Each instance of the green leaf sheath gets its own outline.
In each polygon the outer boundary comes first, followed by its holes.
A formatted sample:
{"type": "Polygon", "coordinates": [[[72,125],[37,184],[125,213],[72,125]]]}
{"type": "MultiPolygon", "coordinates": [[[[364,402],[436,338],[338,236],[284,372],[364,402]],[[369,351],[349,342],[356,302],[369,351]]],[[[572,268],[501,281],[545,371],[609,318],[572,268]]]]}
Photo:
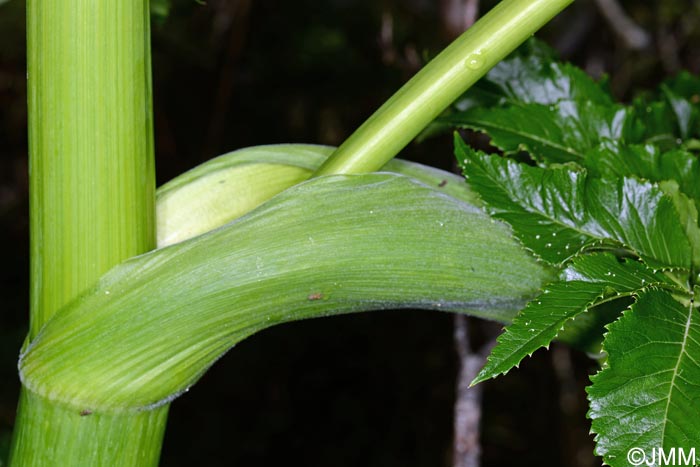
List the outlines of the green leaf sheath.
{"type": "Polygon", "coordinates": [[[562,273],[559,281],[544,286],[543,293],[529,303],[515,318],[498,339],[497,345],[493,350],[485,366],[472,384],[476,384],[490,378],[506,373],[539,348],[548,347],[551,341],[557,337],[567,323],[604,301],[630,295],[649,286],[662,284],[668,287],[674,286],[668,277],[661,273],[656,273],[639,262],[631,260],[620,261],[613,255],[601,253],[576,257],[562,273]]]}
{"type": "Polygon", "coordinates": [[[319,169],[316,174],[361,173],[377,170],[393,157],[421,132],[454,101],[489,70],[571,3],[574,0],[503,0],[436,57],[395,94],[341,145],[338,149],[319,169]]]}
{"type": "Polygon", "coordinates": [[[242,149],[218,157],[206,162],[175,178],[158,189],[157,194],[157,234],[159,247],[170,245],[206,232],[240,217],[282,191],[309,178],[313,172],[335,148],[326,146],[288,144],[263,146],[242,149]]]}
{"type": "Polygon", "coordinates": [[[592,431],[596,433],[596,453],[602,456],[606,463],[614,467],[628,467],[626,456],[629,449],[636,446],[649,453],[656,448],[684,448],[686,452],[693,448],[700,451],[700,364],[697,357],[700,353],[700,314],[692,301],[679,302],[668,292],[653,288],[640,294],[636,303],[617,321],[611,324],[603,346],[609,356],[605,368],[592,378],[593,384],[587,389],[590,402],[589,416],[592,420],[592,431]]]}
{"type": "Polygon", "coordinates": [[[513,228],[515,234],[524,245],[547,262],[560,265],[584,247],[611,241],[630,249],[653,267],[677,267],[690,268],[691,247],[671,198],[665,195],[661,189],[649,183],[630,178],[614,180],[589,178],[584,170],[573,170],[565,167],[546,169],[528,166],[511,160],[474,151],[456,135],[455,150],[471,188],[479,194],[493,217],[507,221],[513,228]]]}
{"type": "Polygon", "coordinates": [[[69,306],[46,325],[21,358],[20,368],[23,384],[47,398],[69,404],[77,410],[91,409],[104,411],[145,408],[168,401],[191,385],[223,352],[248,335],[273,324],[326,314],[399,307],[415,307],[466,312],[495,319],[508,319],[550,276],[513,242],[505,228],[482,214],[481,210],[404,176],[389,174],[321,177],[295,186],[235,222],[199,237],[131,259],[107,273],[91,291],[69,306]]]}
{"type": "MultiPolygon", "coordinates": [[[[158,246],[163,247],[202,234],[240,217],[277,194],[309,178],[312,174],[336,148],[328,146],[295,144],[281,144],[244,148],[212,159],[179,176],[157,190],[157,204],[158,246]]],[[[471,205],[479,202],[478,197],[469,190],[462,177],[430,167],[394,158],[386,164],[381,170],[409,176],[471,205]]]]}

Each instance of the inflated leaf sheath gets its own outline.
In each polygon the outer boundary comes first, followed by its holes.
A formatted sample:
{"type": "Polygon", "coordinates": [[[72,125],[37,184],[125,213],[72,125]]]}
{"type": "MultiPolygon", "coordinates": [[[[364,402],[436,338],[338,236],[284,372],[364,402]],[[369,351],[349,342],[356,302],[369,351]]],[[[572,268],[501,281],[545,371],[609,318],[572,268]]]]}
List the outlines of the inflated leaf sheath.
{"type": "MultiPolygon", "coordinates": [[[[298,144],[279,144],[243,148],[210,160],[180,175],[157,190],[157,225],[158,247],[164,247],[212,230],[240,217],[282,191],[308,179],[336,148],[329,146],[298,144]]],[[[381,170],[409,176],[467,203],[474,204],[479,202],[478,197],[469,190],[462,177],[431,167],[394,158],[384,166],[381,170]]]]}
{"type": "Polygon", "coordinates": [[[330,314],[384,308],[409,307],[462,311],[495,319],[508,319],[551,276],[514,242],[505,227],[489,219],[481,210],[405,176],[383,173],[366,175],[321,177],[295,186],[235,222],[201,236],[129,260],[106,274],[92,290],[63,310],[45,326],[20,359],[20,372],[25,387],[44,396],[83,409],[107,411],[149,408],[172,399],[193,384],[212,363],[237,342],[255,332],[276,323],[330,314]]]}

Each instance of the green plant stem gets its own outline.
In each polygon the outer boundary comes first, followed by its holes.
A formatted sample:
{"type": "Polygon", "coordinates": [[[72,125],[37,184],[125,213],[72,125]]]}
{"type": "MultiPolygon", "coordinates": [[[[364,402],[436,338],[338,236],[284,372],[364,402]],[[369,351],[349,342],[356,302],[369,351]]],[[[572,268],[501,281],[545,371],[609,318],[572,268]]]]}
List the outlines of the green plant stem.
{"type": "Polygon", "coordinates": [[[81,413],[46,399],[25,390],[21,395],[20,408],[23,418],[15,434],[14,457],[11,465],[44,466],[148,466],[157,465],[167,416],[167,409],[145,411],[126,414],[81,413]]]}
{"type": "MultiPolygon", "coordinates": [[[[124,259],[154,248],[153,175],[148,1],[144,0],[99,1],[95,0],[27,0],[30,138],[31,252],[31,310],[29,343],[53,314],[90,287],[106,271],[124,259]]],[[[319,170],[317,174],[364,172],[378,170],[456,98],[496,63],[573,0],[506,0],[447,49],[382,107],[319,170]]],[[[10,462],[15,466],[62,466],[157,465],[168,405],[153,410],[104,414],[85,407],[65,406],[24,389],[21,397],[10,462]]]]}
{"type": "Polygon", "coordinates": [[[495,7],[436,57],[410,80],[349,137],[317,171],[315,175],[371,172],[377,170],[398,153],[457,98],[494,66],[574,0],[504,0],[495,7]]]}
{"type": "Polygon", "coordinates": [[[143,0],[109,1],[81,0],[29,0],[28,5],[28,57],[30,172],[31,269],[30,340],[56,311],[91,285],[107,270],[125,259],[155,247],[154,209],[155,198],[151,111],[149,30],[147,2],[143,0]]]}
{"type": "MultiPolygon", "coordinates": [[[[30,157],[31,289],[29,343],[54,313],[89,287],[106,271],[125,259],[155,247],[154,173],[151,102],[149,9],[147,0],[27,0],[29,137],[30,157]]],[[[11,464],[15,466],[153,465],[157,463],[168,407],[156,411],[109,416],[91,413],[88,407],[79,413],[31,393],[25,388],[22,393],[11,453],[11,464]]]]}

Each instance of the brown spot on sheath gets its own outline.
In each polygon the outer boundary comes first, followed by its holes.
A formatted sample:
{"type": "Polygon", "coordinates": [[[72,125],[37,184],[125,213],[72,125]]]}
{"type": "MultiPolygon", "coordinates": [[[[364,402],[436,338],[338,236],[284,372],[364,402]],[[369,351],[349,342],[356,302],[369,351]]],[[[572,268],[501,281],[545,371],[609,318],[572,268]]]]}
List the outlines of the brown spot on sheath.
{"type": "Polygon", "coordinates": [[[307,299],[310,301],[320,300],[324,298],[324,295],[321,293],[313,293],[309,295],[308,295],[307,299]]]}
{"type": "Polygon", "coordinates": [[[438,187],[442,188],[443,187],[447,185],[448,181],[446,180],[442,180],[438,185],[438,187]]]}
{"type": "Polygon", "coordinates": [[[91,410],[87,409],[84,409],[79,412],[79,413],[81,417],[87,416],[92,414],[93,412],[91,410]]]}

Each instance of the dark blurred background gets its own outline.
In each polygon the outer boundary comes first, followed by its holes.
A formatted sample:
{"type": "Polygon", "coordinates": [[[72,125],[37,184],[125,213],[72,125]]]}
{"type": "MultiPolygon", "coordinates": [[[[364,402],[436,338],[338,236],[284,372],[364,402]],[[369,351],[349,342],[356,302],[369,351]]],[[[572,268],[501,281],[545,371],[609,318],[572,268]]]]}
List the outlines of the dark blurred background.
{"type": "MultiPolygon", "coordinates": [[[[468,24],[471,6],[486,11],[497,2],[464,0],[211,0],[202,5],[194,0],[174,0],[167,15],[159,2],[153,25],[154,96],[158,184],[216,155],[244,146],[286,142],[339,144],[393,92],[468,24]]],[[[395,311],[301,322],[270,329],[241,343],[216,365],[190,393],[173,403],[162,459],[163,466],[196,465],[219,466],[237,465],[372,466],[447,466],[451,464],[453,408],[458,361],[454,349],[452,316],[435,312],[395,311]]],[[[635,1],[579,0],[538,34],[565,57],[597,77],[608,73],[612,90],[622,101],[684,68],[696,73],[700,70],[700,0],[635,1]]],[[[539,352],[519,370],[484,386],[483,466],[592,466],[601,463],[592,456],[584,388],[596,366],[584,355],[559,345],[549,352],[539,352]]],[[[0,466],[7,451],[19,386],[16,374],[17,352],[26,330],[28,298],[28,239],[24,0],[0,0],[0,248],[2,309],[0,313],[0,466]]],[[[451,140],[447,135],[409,146],[401,156],[452,170],[451,140]]],[[[472,322],[472,332],[493,333],[493,326],[472,322]]]]}

